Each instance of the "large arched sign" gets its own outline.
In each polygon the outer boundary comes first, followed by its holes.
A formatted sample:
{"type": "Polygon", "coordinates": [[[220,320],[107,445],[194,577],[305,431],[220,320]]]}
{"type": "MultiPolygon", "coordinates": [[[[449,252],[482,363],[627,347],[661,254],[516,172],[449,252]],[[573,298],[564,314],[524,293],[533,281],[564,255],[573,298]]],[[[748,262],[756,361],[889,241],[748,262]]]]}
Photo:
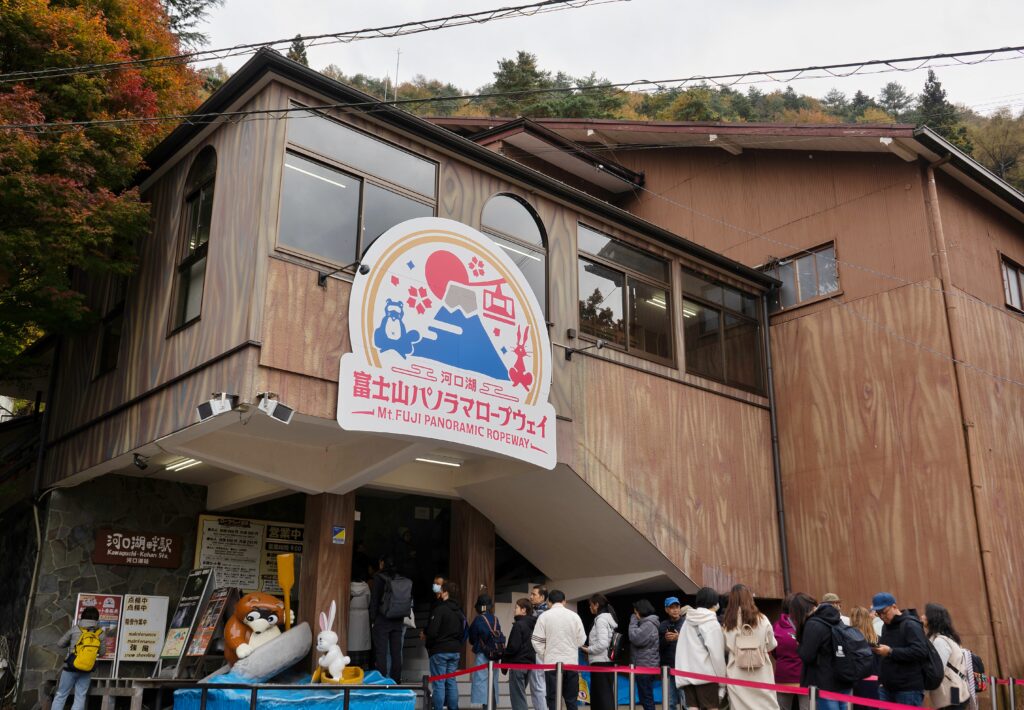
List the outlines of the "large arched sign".
{"type": "Polygon", "coordinates": [[[554,408],[547,402],[551,376],[551,351],[543,312],[525,277],[500,247],[478,231],[463,224],[442,218],[418,218],[399,224],[378,237],[361,260],[370,272],[355,276],[349,306],[349,328],[353,352],[341,357],[337,419],[344,429],[413,435],[477,447],[553,469],[556,459],[554,408]]]}

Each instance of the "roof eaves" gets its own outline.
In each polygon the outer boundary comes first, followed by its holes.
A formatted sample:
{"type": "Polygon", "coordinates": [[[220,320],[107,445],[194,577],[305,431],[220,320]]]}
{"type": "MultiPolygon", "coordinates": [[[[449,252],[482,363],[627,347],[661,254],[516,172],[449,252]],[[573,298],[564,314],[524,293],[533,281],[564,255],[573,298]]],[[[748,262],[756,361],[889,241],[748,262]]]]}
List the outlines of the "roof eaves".
{"type": "Polygon", "coordinates": [[[926,148],[941,158],[948,157],[951,164],[1020,212],[1024,212],[1024,194],[927,126],[923,126],[914,130],[914,138],[926,148]]]}
{"type": "MultiPolygon", "coordinates": [[[[195,113],[214,113],[229,105],[265,73],[273,72],[341,102],[374,103],[374,117],[400,129],[567,200],[578,204],[595,214],[718,267],[764,287],[772,287],[780,283],[773,277],[729,258],[655,225],[613,205],[478,144],[432,122],[391,105],[380,103],[377,99],[283,56],[273,50],[261,49],[213,95],[195,113]]],[[[165,138],[146,158],[149,172],[157,170],[162,162],[169,159],[204,127],[185,122],[165,138]]]]}

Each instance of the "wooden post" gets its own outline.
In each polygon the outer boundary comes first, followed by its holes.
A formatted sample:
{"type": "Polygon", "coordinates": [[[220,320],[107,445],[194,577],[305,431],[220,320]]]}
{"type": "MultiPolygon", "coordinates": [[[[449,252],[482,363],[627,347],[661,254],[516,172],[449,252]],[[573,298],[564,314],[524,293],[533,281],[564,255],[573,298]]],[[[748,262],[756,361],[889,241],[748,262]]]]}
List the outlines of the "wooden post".
{"type": "MultiPolygon", "coordinates": [[[[481,585],[485,585],[493,599],[495,571],[495,528],[491,521],[465,501],[453,501],[451,511],[450,576],[460,587],[460,599],[467,619],[471,624],[476,615],[473,608],[481,585]]],[[[470,651],[468,645],[463,651],[463,662],[468,664],[470,651]]]]}
{"type": "MultiPolygon", "coordinates": [[[[321,611],[327,612],[333,599],[337,604],[337,617],[334,630],[338,633],[339,644],[344,651],[347,647],[347,633],[348,627],[355,504],[355,492],[342,495],[330,494],[308,495],[306,499],[304,552],[301,559],[298,620],[309,623],[314,639],[319,631],[318,616],[321,611]],[[334,526],[345,526],[346,539],[344,544],[335,544],[333,537],[334,526]]],[[[311,667],[316,663],[314,650],[311,667]]]]}

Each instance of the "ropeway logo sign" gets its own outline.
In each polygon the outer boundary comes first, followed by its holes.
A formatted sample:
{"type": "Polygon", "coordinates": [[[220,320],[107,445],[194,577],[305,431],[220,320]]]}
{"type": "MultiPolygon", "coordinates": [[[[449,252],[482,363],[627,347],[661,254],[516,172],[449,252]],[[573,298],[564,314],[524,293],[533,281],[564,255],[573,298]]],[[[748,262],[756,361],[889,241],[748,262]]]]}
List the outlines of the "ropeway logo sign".
{"type": "Polygon", "coordinates": [[[501,248],[474,228],[443,218],[418,218],[393,227],[373,243],[362,260],[371,270],[355,276],[349,305],[349,326],[353,352],[341,357],[337,421],[344,429],[413,435],[468,445],[551,468],[556,464],[555,413],[548,401],[551,373],[551,350],[542,310],[526,279],[501,248]]]}

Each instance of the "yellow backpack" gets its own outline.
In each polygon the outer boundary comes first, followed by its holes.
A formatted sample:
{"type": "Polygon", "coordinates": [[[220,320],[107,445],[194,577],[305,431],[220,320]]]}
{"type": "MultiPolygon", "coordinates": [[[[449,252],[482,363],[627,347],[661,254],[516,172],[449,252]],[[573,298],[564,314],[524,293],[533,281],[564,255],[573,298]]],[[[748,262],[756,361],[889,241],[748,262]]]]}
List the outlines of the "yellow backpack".
{"type": "Polygon", "coordinates": [[[101,643],[100,638],[102,631],[99,627],[92,629],[84,629],[79,627],[80,636],[72,652],[67,659],[66,666],[68,670],[79,672],[92,672],[100,652],[101,643]]]}

